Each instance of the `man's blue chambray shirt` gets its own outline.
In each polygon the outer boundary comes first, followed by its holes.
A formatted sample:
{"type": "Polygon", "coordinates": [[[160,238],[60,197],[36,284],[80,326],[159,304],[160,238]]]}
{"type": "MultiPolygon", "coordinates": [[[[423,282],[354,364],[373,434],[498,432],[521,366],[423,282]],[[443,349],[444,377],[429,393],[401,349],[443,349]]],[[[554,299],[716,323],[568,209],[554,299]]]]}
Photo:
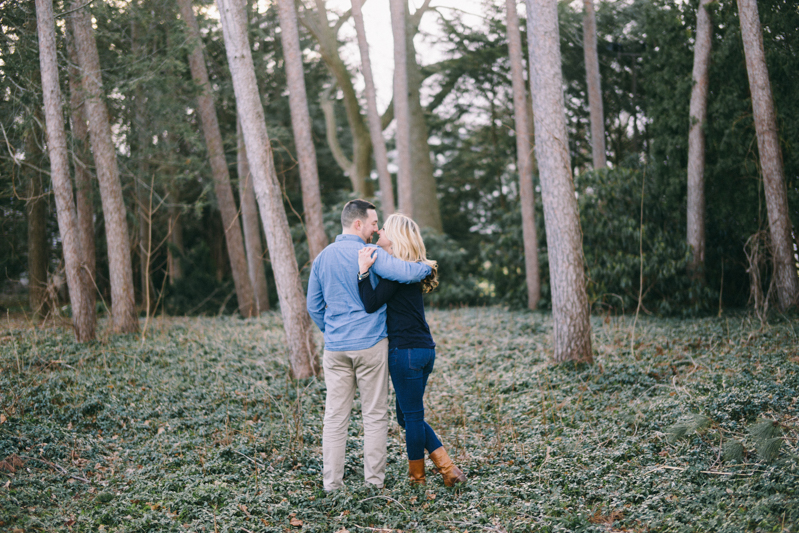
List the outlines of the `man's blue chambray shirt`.
{"type": "MultiPolygon", "coordinates": [[[[358,270],[358,251],[366,245],[362,239],[355,235],[342,234],[337,236],[335,242],[325,248],[313,262],[308,285],[307,308],[312,319],[324,334],[325,347],[327,351],[360,350],[370,348],[387,336],[386,317],[386,306],[371,314],[366,312],[360,298],[357,278],[358,270]]],[[[431,268],[421,263],[406,262],[395,258],[378,247],[377,259],[370,269],[371,275],[406,283],[419,282],[431,273],[431,268]]]]}

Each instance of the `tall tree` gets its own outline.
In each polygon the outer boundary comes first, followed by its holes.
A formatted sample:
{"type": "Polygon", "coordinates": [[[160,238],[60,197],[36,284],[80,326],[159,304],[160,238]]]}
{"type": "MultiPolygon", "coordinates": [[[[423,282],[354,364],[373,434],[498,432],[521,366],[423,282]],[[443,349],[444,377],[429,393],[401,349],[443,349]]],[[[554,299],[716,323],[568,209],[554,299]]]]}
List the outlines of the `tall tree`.
{"type": "MultiPolygon", "coordinates": [[[[421,87],[425,77],[417,60],[414,37],[417,33],[422,16],[427,12],[431,0],[426,0],[412,15],[408,11],[408,4],[405,2],[406,18],[406,53],[409,106],[410,136],[414,218],[420,226],[430,228],[438,232],[443,232],[443,224],[441,216],[433,164],[432,164],[427,123],[425,116],[427,111],[421,104],[421,87]]],[[[444,94],[449,90],[446,86],[441,90],[444,94]]],[[[443,94],[438,94],[435,98],[440,98],[443,94]]]]}
{"type": "Polygon", "coordinates": [[[551,0],[526,0],[533,108],[536,143],[535,149],[540,174],[549,259],[554,341],[554,359],[559,362],[568,360],[592,362],[590,314],[587,298],[580,223],[571,170],[565,119],[557,4],[551,0]]]}
{"type": "Polygon", "coordinates": [[[596,21],[593,0],[583,0],[583,22],[584,52],[591,126],[591,137],[593,164],[595,169],[606,168],[604,117],[597,46],[596,21]]]}
{"type": "Polygon", "coordinates": [[[25,150],[26,160],[32,162],[32,166],[24,168],[24,174],[27,178],[26,218],[27,224],[29,299],[29,306],[35,318],[41,318],[47,315],[48,311],[47,291],[49,252],[47,233],[47,225],[48,205],[42,173],[39,169],[40,161],[42,157],[42,140],[38,138],[41,131],[37,123],[41,117],[34,117],[26,134],[25,143],[25,150]]]}
{"type": "MultiPolygon", "coordinates": [[[[338,31],[351,15],[351,10],[345,13],[331,25],[324,0],[316,0],[316,12],[304,11],[300,18],[301,23],[308,29],[320,45],[320,54],[342,92],[345,109],[353,140],[353,164],[344,156],[336,137],[336,127],[330,103],[322,99],[328,130],[327,138],[332,152],[340,154],[335,159],[350,176],[354,190],[359,191],[355,184],[362,181],[369,185],[367,178],[370,169],[372,142],[364,122],[351,74],[344,65],[339,50],[340,44],[337,38],[338,31]],[[350,169],[358,170],[357,176],[351,173],[350,169]]],[[[416,60],[416,53],[413,41],[423,15],[430,10],[430,0],[424,0],[423,4],[412,14],[408,14],[406,5],[406,47],[410,128],[411,162],[413,185],[413,203],[416,221],[422,226],[442,231],[443,227],[430,152],[425,114],[426,110],[421,104],[421,84],[425,78],[440,70],[437,66],[421,70],[416,60]]],[[[394,107],[392,102],[381,118],[381,127],[386,128],[394,116],[394,107]]],[[[454,84],[448,84],[433,98],[436,106],[451,91],[454,84]]]]}
{"type": "Polygon", "coordinates": [[[62,98],[59,84],[54,19],[52,0],[36,0],[36,5],[40,60],[46,124],[53,185],[55,195],[58,221],[66,267],[67,280],[73,316],[73,324],[77,341],[83,342],[93,339],[95,335],[95,325],[94,314],[90,308],[90,300],[87,293],[86,273],[83,269],[81,263],[83,256],[71,186],[66,137],[62,112],[62,98]]]}
{"type": "MultiPolygon", "coordinates": [[[[149,178],[150,174],[147,151],[148,137],[145,96],[142,85],[137,83],[134,91],[133,108],[133,121],[132,128],[135,132],[135,144],[137,164],[136,189],[139,237],[140,292],[142,305],[147,308],[150,313],[155,311],[155,292],[151,272],[153,250],[152,245],[152,222],[151,188],[153,184],[149,178]]],[[[138,60],[142,60],[141,32],[139,20],[134,16],[131,31],[131,48],[133,56],[138,60]]],[[[138,10],[137,2],[134,2],[135,10],[138,10]]]]}
{"type": "Polygon", "coordinates": [[[396,122],[396,136],[398,172],[397,185],[398,183],[399,209],[413,219],[416,215],[416,210],[414,205],[410,137],[410,126],[408,84],[408,52],[406,44],[406,12],[407,0],[389,0],[394,44],[394,110],[396,122]]]}
{"type": "Polygon", "coordinates": [[[237,0],[217,0],[229,66],[232,80],[249,162],[273,268],[287,340],[292,375],[298,379],[316,375],[319,367],[312,333],[310,317],[308,316],[293,245],[276,172],[262,104],[259,95],[249,41],[246,30],[247,22],[244,6],[237,0]]]}
{"type": "Polygon", "coordinates": [[[264,265],[265,254],[263,249],[254,189],[239,119],[237,126],[237,162],[238,180],[242,222],[247,250],[248,268],[251,282],[253,287],[259,314],[269,310],[269,297],[264,265]]]}
{"type": "Polygon", "coordinates": [[[753,110],[769,223],[779,307],[784,310],[796,304],[799,297],[799,281],[794,253],[793,231],[788,206],[786,186],[775,111],[769,75],[764,51],[763,38],[756,0],[738,0],[738,8],[753,110]]]}
{"type": "Polygon", "coordinates": [[[86,3],[81,0],[73,0],[71,17],[73,34],[76,46],[85,98],[84,102],[89,125],[90,140],[98,179],[106,231],[111,291],[113,331],[120,333],[138,332],[139,325],[135,310],[135,301],[129,237],[115,148],[113,141],[108,111],[104,98],[98,51],[92,28],[92,20],[86,3]]]}
{"type": "Polygon", "coordinates": [[[77,52],[71,30],[67,24],[66,33],[67,54],[69,62],[68,75],[70,94],[71,127],[73,143],[72,156],[75,180],[75,198],[77,213],[77,221],[86,272],[88,281],[87,294],[89,298],[91,312],[96,316],[96,250],[94,226],[94,188],[92,176],[88,167],[89,157],[89,133],[84,104],[84,97],[78,65],[77,52]]]}
{"type": "Polygon", "coordinates": [[[298,156],[300,178],[302,190],[305,224],[311,262],[328,245],[328,239],[324,229],[316,154],[312,139],[311,126],[303,68],[302,58],[294,0],[277,0],[285,67],[287,76],[292,127],[298,156]]]}
{"type": "Polygon", "coordinates": [[[195,83],[201,88],[198,97],[198,106],[213,176],[216,194],[225,231],[225,239],[240,312],[243,317],[255,316],[257,311],[249,276],[245,249],[238,217],[238,212],[233,194],[215,107],[204,56],[200,32],[193,10],[191,0],[178,0],[181,14],[187,29],[188,35],[192,42],[189,58],[190,69],[195,83]]]}
{"type": "Polygon", "coordinates": [[[530,127],[524,76],[524,65],[518,13],[516,4],[518,0],[506,0],[507,28],[513,91],[515,130],[517,154],[517,169],[519,175],[526,276],[529,309],[536,309],[540,298],[540,275],[538,259],[538,243],[535,219],[535,195],[533,183],[533,162],[532,153],[534,144],[530,142],[530,127]]]}
{"type": "Polygon", "coordinates": [[[708,87],[708,69],[711,51],[712,27],[708,7],[712,0],[700,0],[697,15],[697,24],[694,51],[694,60],[692,76],[693,84],[691,93],[687,177],[687,241],[691,249],[692,255],[688,268],[690,277],[704,281],[705,243],[705,187],[704,183],[705,157],[705,135],[704,130],[707,113],[708,87]]]}
{"type": "Polygon", "coordinates": [[[395,206],[392,179],[388,169],[387,151],[382,132],[381,118],[377,108],[376,93],[369,54],[369,50],[361,7],[364,0],[352,0],[352,14],[356,30],[361,60],[361,66],[365,84],[365,93],[367,105],[367,113],[376,167],[379,179],[381,195],[381,201],[384,217],[392,214],[395,210],[395,206]]]}

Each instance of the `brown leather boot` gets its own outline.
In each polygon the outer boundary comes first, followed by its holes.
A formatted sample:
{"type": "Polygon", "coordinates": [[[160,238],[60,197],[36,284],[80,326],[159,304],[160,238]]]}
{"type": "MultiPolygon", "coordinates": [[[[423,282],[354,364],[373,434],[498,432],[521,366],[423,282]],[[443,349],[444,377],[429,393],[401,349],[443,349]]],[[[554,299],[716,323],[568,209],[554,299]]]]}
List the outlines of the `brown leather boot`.
{"type": "Polygon", "coordinates": [[[426,484],[425,469],[425,459],[420,459],[418,460],[409,460],[409,479],[411,483],[426,484]]]}
{"type": "Polygon", "coordinates": [[[446,487],[451,487],[458,483],[464,483],[468,480],[465,475],[458,467],[454,465],[443,446],[428,454],[429,456],[436,466],[438,470],[442,475],[446,487]]]}

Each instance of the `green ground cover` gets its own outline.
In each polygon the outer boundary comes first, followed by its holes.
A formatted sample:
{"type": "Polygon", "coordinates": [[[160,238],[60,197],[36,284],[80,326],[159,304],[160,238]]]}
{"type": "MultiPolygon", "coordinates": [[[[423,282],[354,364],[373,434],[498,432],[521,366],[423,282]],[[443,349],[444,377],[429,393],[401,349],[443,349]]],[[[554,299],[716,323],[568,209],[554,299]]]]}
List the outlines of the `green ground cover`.
{"type": "Polygon", "coordinates": [[[777,317],[766,327],[744,315],[709,319],[681,320],[640,318],[631,344],[631,317],[593,317],[596,364],[590,367],[550,366],[550,315],[489,308],[430,312],[429,318],[439,351],[427,398],[428,419],[470,479],[465,488],[448,489],[428,471],[427,487],[408,485],[402,433],[391,423],[386,489],[362,486],[362,433],[357,413],[352,417],[345,489],[326,496],[321,485],[321,426],[325,385],[317,379],[299,383],[288,381],[279,316],[274,314],[258,319],[165,318],[154,322],[144,342],[137,337],[109,337],[82,347],[63,329],[25,329],[8,322],[0,333],[0,531],[146,532],[367,531],[799,531],[799,320],[777,317]]]}

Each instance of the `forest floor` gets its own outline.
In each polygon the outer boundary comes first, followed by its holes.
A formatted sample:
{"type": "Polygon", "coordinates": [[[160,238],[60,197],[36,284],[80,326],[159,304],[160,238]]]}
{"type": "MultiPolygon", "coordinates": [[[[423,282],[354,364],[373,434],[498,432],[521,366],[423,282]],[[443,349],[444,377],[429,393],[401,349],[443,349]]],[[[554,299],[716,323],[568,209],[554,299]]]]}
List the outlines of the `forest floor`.
{"type": "Polygon", "coordinates": [[[415,487],[407,482],[403,432],[391,418],[386,488],[364,487],[362,475],[362,430],[357,406],[351,421],[344,488],[329,495],[322,490],[321,430],[325,391],[323,380],[289,381],[279,314],[248,320],[232,318],[163,318],[150,324],[146,336],[104,336],[94,344],[78,345],[66,328],[31,328],[18,321],[0,325],[0,531],[149,532],[255,532],[496,531],[799,531],[799,320],[775,316],[767,326],[743,313],[715,318],[682,320],[641,317],[632,332],[633,317],[593,317],[594,366],[551,365],[551,316],[544,313],[512,312],[492,307],[429,312],[430,325],[438,344],[436,366],[428,388],[426,416],[470,481],[459,489],[446,489],[428,461],[428,485],[415,487]]]}

